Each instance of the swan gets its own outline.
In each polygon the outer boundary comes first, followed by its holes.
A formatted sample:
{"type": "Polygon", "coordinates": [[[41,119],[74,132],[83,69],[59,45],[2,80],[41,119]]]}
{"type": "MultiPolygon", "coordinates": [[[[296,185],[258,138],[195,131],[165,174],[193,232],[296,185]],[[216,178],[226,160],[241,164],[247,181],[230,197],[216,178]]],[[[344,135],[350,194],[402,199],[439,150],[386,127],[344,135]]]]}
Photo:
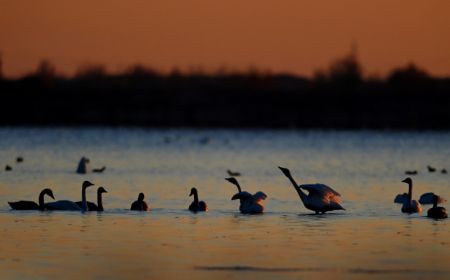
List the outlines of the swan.
{"type": "Polygon", "coordinates": [[[105,171],[106,167],[106,166],[101,167],[103,168],[96,168],[92,170],[92,172],[97,173],[101,173],[105,171]]]}
{"type": "Polygon", "coordinates": [[[316,214],[320,213],[324,213],[328,211],[339,210],[345,210],[340,204],[340,194],[327,185],[321,184],[310,184],[298,185],[293,178],[291,174],[289,169],[281,167],[279,168],[283,173],[290,181],[293,185],[305,207],[310,210],[315,211],[316,214]],[[308,191],[308,194],[307,194],[301,190],[304,189],[308,191]]]}
{"type": "Polygon", "coordinates": [[[228,175],[232,177],[236,177],[241,176],[241,173],[239,172],[235,172],[228,169],[227,171],[228,175]]]}
{"type": "Polygon", "coordinates": [[[131,206],[130,210],[139,211],[148,211],[149,209],[148,205],[147,204],[144,200],[144,194],[142,193],[140,193],[138,197],[138,200],[134,201],[131,206]]]}
{"type": "Polygon", "coordinates": [[[224,179],[233,184],[237,187],[238,191],[231,199],[232,200],[240,199],[240,205],[239,209],[241,213],[246,214],[258,214],[263,213],[264,209],[263,201],[267,198],[266,194],[260,191],[259,191],[253,195],[247,192],[242,190],[236,178],[231,177],[224,179]]]}
{"type": "Polygon", "coordinates": [[[405,179],[401,182],[407,183],[409,187],[408,192],[405,197],[405,193],[402,195],[397,195],[396,200],[395,198],[394,202],[403,204],[401,210],[402,212],[407,213],[419,213],[423,210],[419,202],[415,200],[412,200],[412,179],[409,177],[405,179]],[[403,197],[400,200],[399,196],[403,197]]]}
{"type": "Polygon", "coordinates": [[[427,217],[438,219],[444,219],[448,217],[446,209],[443,207],[438,207],[437,205],[439,202],[439,196],[435,195],[433,195],[433,199],[434,199],[433,203],[433,207],[429,209],[427,213],[427,217]]]}
{"type": "Polygon", "coordinates": [[[79,206],[74,202],[67,200],[62,200],[45,204],[46,209],[51,210],[75,211],[86,211],[88,210],[86,198],[86,188],[87,188],[94,185],[94,184],[88,181],[84,181],[82,185],[82,203],[81,207],[79,206]]]}
{"type": "Polygon", "coordinates": [[[194,201],[190,204],[188,209],[191,211],[195,212],[202,211],[208,211],[208,207],[206,203],[206,202],[198,200],[198,192],[196,188],[192,188],[189,196],[194,196],[194,201]]]}
{"type": "Polygon", "coordinates": [[[51,198],[55,199],[52,190],[48,188],[45,188],[40,192],[38,200],[39,204],[36,203],[32,201],[26,201],[8,202],[12,209],[17,210],[45,210],[44,197],[46,195],[50,196],[51,198]]]}
{"type": "Polygon", "coordinates": [[[440,196],[436,195],[432,192],[427,192],[429,193],[425,193],[420,196],[419,201],[420,204],[433,204],[435,199],[434,196],[437,196],[437,202],[438,204],[446,202],[446,200],[440,196]]]}
{"type": "Polygon", "coordinates": [[[437,171],[435,170],[437,169],[429,165],[427,165],[427,168],[430,173],[437,171]]]}
{"type": "MultiPolygon", "coordinates": [[[[97,190],[97,204],[93,203],[94,202],[87,201],[87,211],[102,211],[104,210],[102,202],[102,193],[107,193],[107,192],[103,187],[99,187],[97,190]]],[[[75,203],[80,207],[82,207],[82,201],[79,201],[75,203]]]]}
{"type": "Polygon", "coordinates": [[[83,156],[80,160],[77,168],[76,173],[81,174],[86,174],[88,171],[87,165],[90,161],[89,159],[83,156]]]}

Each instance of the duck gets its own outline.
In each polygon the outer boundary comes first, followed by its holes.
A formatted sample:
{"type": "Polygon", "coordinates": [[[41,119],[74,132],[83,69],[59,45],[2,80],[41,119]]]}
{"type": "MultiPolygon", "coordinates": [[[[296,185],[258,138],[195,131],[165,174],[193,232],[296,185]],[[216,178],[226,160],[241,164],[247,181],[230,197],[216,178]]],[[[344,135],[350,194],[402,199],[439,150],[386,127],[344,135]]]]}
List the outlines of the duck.
{"type": "Polygon", "coordinates": [[[259,191],[253,195],[248,192],[242,190],[240,185],[236,178],[230,177],[224,179],[236,186],[238,190],[238,193],[234,194],[231,200],[235,200],[239,199],[240,203],[239,209],[241,213],[246,214],[260,214],[264,212],[264,206],[263,202],[267,197],[267,195],[261,191],[259,191]]]}
{"type": "Polygon", "coordinates": [[[16,158],[16,162],[18,163],[22,163],[24,160],[25,159],[21,156],[19,156],[16,158]]]}
{"type": "Polygon", "coordinates": [[[422,194],[419,199],[419,203],[422,204],[433,204],[435,199],[434,196],[437,196],[438,201],[437,202],[438,204],[446,202],[446,200],[440,196],[438,195],[436,195],[432,192],[429,192],[422,194]]]}
{"type": "Polygon", "coordinates": [[[436,171],[436,168],[433,167],[429,165],[427,165],[427,168],[430,173],[432,173],[436,171]]]}
{"type": "Polygon", "coordinates": [[[447,174],[447,171],[444,167],[441,171],[442,174],[447,174]]]}
{"type": "Polygon", "coordinates": [[[405,175],[417,175],[418,173],[418,171],[416,170],[407,170],[406,172],[405,170],[405,175]]]}
{"type": "MultiPolygon", "coordinates": [[[[102,194],[107,192],[103,187],[99,187],[97,190],[97,204],[93,203],[94,202],[87,201],[87,211],[104,211],[103,205],[102,202],[102,194]]],[[[79,201],[75,203],[81,208],[82,206],[82,201],[79,201]]]]}
{"type": "Polygon", "coordinates": [[[417,201],[416,200],[412,200],[412,180],[409,176],[401,182],[403,182],[409,185],[408,193],[406,195],[405,193],[401,195],[402,199],[396,199],[400,197],[399,196],[398,194],[396,198],[394,201],[399,201],[395,203],[401,203],[403,204],[401,210],[404,213],[420,213],[422,210],[421,204],[417,201]]]}
{"type": "Polygon", "coordinates": [[[89,159],[83,156],[80,160],[77,168],[76,173],[81,174],[86,174],[88,172],[88,168],[87,166],[90,161],[89,159]]]}
{"type": "Polygon", "coordinates": [[[341,203],[340,199],[341,195],[336,191],[327,185],[318,183],[314,184],[308,184],[298,185],[293,178],[289,169],[282,167],[278,167],[282,172],[290,181],[293,185],[305,207],[308,209],[313,211],[317,214],[321,213],[323,214],[329,211],[340,210],[345,210],[341,203]],[[307,194],[301,189],[307,190],[309,194],[307,194]]]}
{"type": "Polygon", "coordinates": [[[435,195],[433,197],[434,201],[433,202],[433,207],[429,209],[427,213],[427,217],[437,219],[443,219],[448,218],[447,210],[443,207],[438,207],[437,205],[439,202],[439,196],[435,195]]]}
{"type": "Polygon", "coordinates": [[[130,210],[137,211],[148,211],[149,209],[148,205],[147,204],[144,200],[145,197],[143,193],[139,193],[138,198],[138,200],[134,201],[131,206],[130,210]]]}
{"type": "Polygon", "coordinates": [[[94,185],[94,184],[88,181],[84,181],[82,184],[82,205],[78,206],[75,202],[67,200],[62,200],[45,204],[46,209],[51,210],[73,211],[88,211],[88,209],[86,197],[86,189],[89,187],[94,185]]]}
{"type": "Polygon", "coordinates": [[[97,173],[101,173],[105,171],[106,167],[106,166],[101,167],[103,168],[94,168],[92,171],[92,172],[97,173]]]}
{"type": "Polygon", "coordinates": [[[196,212],[208,211],[208,207],[205,201],[199,201],[198,196],[198,192],[196,188],[194,186],[192,189],[191,187],[191,191],[189,195],[190,196],[194,195],[194,199],[192,203],[190,204],[188,209],[191,211],[196,212]]]}
{"type": "Polygon", "coordinates": [[[12,167],[10,165],[6,165],[5,167],[5,171],[12,171],[12,167]]]}
{"type": "Polygon", "coordinates": [[[227,171],[228,175],[232,177],[236,177],[241,176],[241,173],[239,172],[235,172],[228,169],[227,171]]]}
{"type": "Polygon", "coordinates": [[[33,201],[26,201],[8,202],[8,203],[11,207],[14,210],[41,210],[41,211],[45,210],[44,196],[47,195],[54,199],[55,199],[52,190],[48,188],[45,188],[40,192],[38,200],[38,203],[37,203],[33,201]]]}

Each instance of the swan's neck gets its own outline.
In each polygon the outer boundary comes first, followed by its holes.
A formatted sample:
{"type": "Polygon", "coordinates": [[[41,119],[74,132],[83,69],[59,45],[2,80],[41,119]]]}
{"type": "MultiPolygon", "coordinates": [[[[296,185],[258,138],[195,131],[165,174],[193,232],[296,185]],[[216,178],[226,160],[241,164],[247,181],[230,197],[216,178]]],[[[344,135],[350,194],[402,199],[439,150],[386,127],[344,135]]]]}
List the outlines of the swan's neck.
{"type": "Polygon", "coordinates": [[[99,192],[97,195],[97,202],[98,208],[99,210],[103,210],[102,199],[102,193],[99,192]]]}
{"type": "Polygon", "coordinates": [[[412,183],[408,183],[409,188],[408,189],[408,201],[411,202],[412,200],[412,183]]]}
{"type": "Polygon", "coordinates": [[[38,202],[39,200],[39,205],[42,209],[44,206],[44,197],[45,193],[43,192],[41,192],[39,196],[38,202]]]}
{"type": "Polygon", "coordinates": [[[240,184],[237,182],[236,181],[236,185],[239,193],[242,192],[240,184]]]}
{"type": "Polygon", "coordinates": [[[306,197],[306,195],[301,189],[296,182],[292,177],[290,174],[289,176],[287,176],[290,181],[291,182],[298,193],[300,197],[300,198],[304,203],[304,201],[306,197]]]}
{"type": "Polygon", "coordinates": [[[437,207],[438,199],[435,195],[433,198],[433,208],[436,208],[437,207]]]}
{"type": "Polygon", "coordinates": [[[83,211],[87,211],[88,207],[87,208],[86,192],[86,188],[82,187],[82,209],[83,211]]]}
{"type": "Polygon", "coordinates": [[[194,194],[194,203],[197,204],[198,204],[199,200],[198,199],[198,193],[196,192],[194,192],[193,196],[194,194]]]}

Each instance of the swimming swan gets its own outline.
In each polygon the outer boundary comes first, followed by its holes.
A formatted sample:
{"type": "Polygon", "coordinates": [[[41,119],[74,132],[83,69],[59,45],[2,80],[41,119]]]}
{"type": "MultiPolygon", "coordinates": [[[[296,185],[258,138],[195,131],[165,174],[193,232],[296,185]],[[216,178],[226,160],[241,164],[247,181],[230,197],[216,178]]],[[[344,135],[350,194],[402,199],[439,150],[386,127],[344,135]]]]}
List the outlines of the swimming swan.
{"type": "Polygon", "coordinates": [[[94,185],[94,184],[88,181],[84,181],[82,185],[82,207],[78,206],[75,202],[67,200],[62,200],[45,204],[46,209],[51,210],[73,211],[86,211],[88,210],[86,198],[86,188],[87,188],[94,185]]]}
{"type": "Polygon", "coordinates": [[[437,206],[439,198],[437,195],[434,195],[433,207],[429,209],[427,213],[427,217],[438,219],[444,219],[448,217],[446,209],[443,207],[439,207],[437,206]]]}
{"type": "MultiPolygon", "coordinates": [[[[87,211],[102,211],[104,210],[102,202],[102,193],[107,193],[107,192],[103,187],[99,187],[97,190],[97,204],[93,203],[94,202],[87,201],[87,211]]],[[[80,207],[82,207],[82,201],[79,201],[75,203],[80,207]]]]}
{"type": "Polygon", "coordinates": [[[327,185],[321,184],[310,184],[298,185],[293,178],[288,168],[278,167],[289,180],[290,180],[298,194],[305,207],[308,209],[316,212],[316,214],[320,213],[324,213],[328,211],[339,210],[345,210],[340,204],[340,194],[327,185]],[[308,191],[308,194],[307,194],[301,190],[304,189],[308,191]]]}
{"type": "Polygon", "coordinates": [[[39,204],[38,204],[33,201],[26,201],[8,202],[12,209],[17,210],[45,210],[44,197],[46,195],[50,196],[51,198],[55,199],[51,189],[47,188],[45,188],[40,192],[38,200],[39,204]]]}
{"type": "Polygon", "coordinates": [[[189,196],[194,196],[194,201],[190,204],[188,209],[191,211],[195,212],[202,211],[208,211],[208,207],[205,201],[199,201],[198,196],[198,192],[196,188],[192,188],[189,196]]]}
{"type": "Polygon", "coordinates": [[[237,187],[238,191],[231,199],[233,200],[240,199],[240,205],[239,209],[241,213],[246,214],[258,214],[263,213],[264,209],[263,201],[267,198],[266,194],[260,191],[253,195],[247,192],[242,190],[236,178],[231,177],[224,179],[233,184],[237,187]]]}
{"type": "Polygon", "coordinates": [[[143,193],[140,193],[138,196],[138,200],[134,201],[131,206],[130,210],[137,211],[148,211],[149,209],[148,205],[147,204],[144,200],[144,198],[145,198],[143,193]]]}
{"type": "Polygon", "coordinates": [[[409,190],[408,188],[408,193],[405,200],[405,194],[401,195],[403,197],[403,201],[400,200],[402,199],[397,200],[398,197],[399,199],[399,195],[398,194],[395,200],[396,201],[400,201],[396,203],[401,203],[403,204],[401,210],[404,213],[420,213],[422,210],[420,203],[415,200],[412,200],[412,179],[409,177],[401,181],[408,184],[409,190]]]}

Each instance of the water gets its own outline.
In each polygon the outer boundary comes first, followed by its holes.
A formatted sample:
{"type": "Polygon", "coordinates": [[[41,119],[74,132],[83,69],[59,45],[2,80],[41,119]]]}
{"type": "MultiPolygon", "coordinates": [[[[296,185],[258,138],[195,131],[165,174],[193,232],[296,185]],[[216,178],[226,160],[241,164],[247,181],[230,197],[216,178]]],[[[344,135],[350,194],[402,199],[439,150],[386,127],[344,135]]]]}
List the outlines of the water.
{"type": "MultiPolygon", "coordinates": [[[[0,270],[4,279],[44,279],[57,277],[95,279],[120,279],[136,277],[154,279],[240,279],[244,277],[263,279],[322,279],[330,277],[337,279],[417,279],[424,278],[449,279],[450,229],[448,220],[437,221],[425,218],[427,206],[421,214],[408,215],[400,213],[400,206],[392,203],[396,194],[406,192],[408,187],[399,181],[405,178],[404,171],[417,169],[420,174],[414,177],[414,198],[427,191],[433,191],[450,199],[450,175],[426,172],[426,165],[450,169],[450,133],[377,132],[265,131],[203,130],[80,129],[1,128],[0,133],[0,165],[12,164],[13,172],[0,171],[0,270]],[[80,185],[85,178],[107,189],[104,199],[105,213],[10,211],[7,201],[36,200],[41,188],[51,187],[57,199],[80,200],[80,185]],[[290,168],[298,183],[321,182],[332,186],[342,194],[345,211],[315,216],[304,208],[292,186],[276,167],[280,165],[290,168]],[[250,216],[238,214],[238,202],[229,200],[237,189],[224,180],[227,169],[241,172],[240,182],[248,192],[264,191],[268,196],[265,215],[250,216]],[[186,210],[191,201],[188,195],[193,185],[199,189],[200,198],[208,202],[210,209],[208,213],[193,214],[186,210]],[[91,159],[91,167],[108,166],[104,174],[75,175],[76,164],[83,154],[91,159]],[[133,213],[127,210],[140,192],[144,192],[152,211],[145,213],[133,213]],[[24,156],[24,163],[15,163],[16,156],[24,156]]],[[[95,188],[88,189],[88,199],[95,202],[95,188]]]]}

